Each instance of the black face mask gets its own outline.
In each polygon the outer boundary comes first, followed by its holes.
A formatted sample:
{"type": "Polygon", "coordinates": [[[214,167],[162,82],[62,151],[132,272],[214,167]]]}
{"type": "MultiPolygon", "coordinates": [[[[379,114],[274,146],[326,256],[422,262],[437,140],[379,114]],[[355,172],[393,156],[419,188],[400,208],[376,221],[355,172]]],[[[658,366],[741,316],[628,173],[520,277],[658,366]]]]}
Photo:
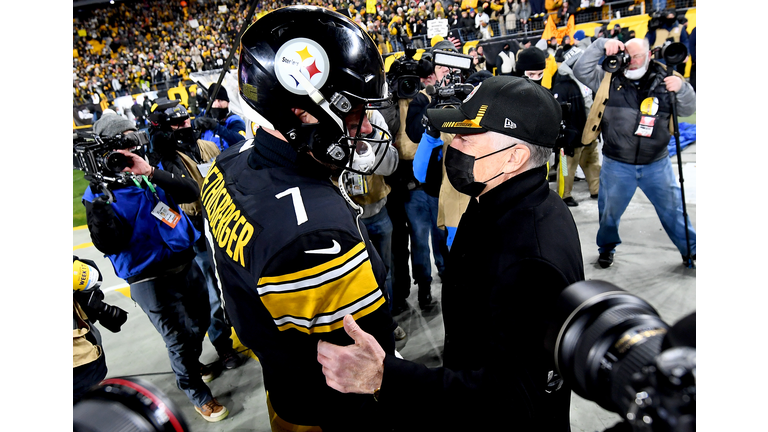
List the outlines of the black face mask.
{"type": "Polygon", "coordinates": [[[212,117],[217,119],[219,120],[223,120],[228,116],[229,112],[228,108],[211,108],[211,113],[212,117]]]}
{"type": "Polygon", "coordinates": [[[485,188],[488,182],[504,174],[503,172],[483,182],[476,182],[473,174],[475,161],[514,147],[517,144],[493,152],[481,157],[475,158],[460,151],[450,146],[446,149],[445,162],[446,174],[452,186],[461,193],[474,197],[479,196],[485,188]]]}

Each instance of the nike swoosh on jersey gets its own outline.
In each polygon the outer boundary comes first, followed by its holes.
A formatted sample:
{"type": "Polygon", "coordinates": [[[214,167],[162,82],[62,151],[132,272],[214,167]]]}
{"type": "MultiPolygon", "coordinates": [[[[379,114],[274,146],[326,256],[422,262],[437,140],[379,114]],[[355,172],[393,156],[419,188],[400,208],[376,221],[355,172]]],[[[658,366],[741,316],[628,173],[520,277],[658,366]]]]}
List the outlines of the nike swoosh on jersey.
{"type": "Polygon", "coordinates": [[[310,254],[338,254],[341,250],[340,244],[335,240],[333,240],[333,246],[329,248],[321,249],[309,250],[305,251],[305,253],[310,254]]]}

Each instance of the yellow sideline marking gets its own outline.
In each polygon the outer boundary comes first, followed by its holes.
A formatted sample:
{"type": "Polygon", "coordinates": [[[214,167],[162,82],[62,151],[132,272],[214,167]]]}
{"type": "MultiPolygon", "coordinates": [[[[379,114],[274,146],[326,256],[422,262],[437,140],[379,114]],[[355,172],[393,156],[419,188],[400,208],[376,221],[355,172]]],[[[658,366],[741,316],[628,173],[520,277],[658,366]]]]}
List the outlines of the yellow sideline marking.
{"type": "Polygon", "coordinates": [[[84,243],[73,247],[73,250],[83,249],[85,248],[94,246],[95,245],[91,242],[87,242],[89,243],[84,243]]]}
{"type": "Polygon", "coordinates": [[[87,225],[85,225],[81,226],[73,227],[73,231],[74,231],[80,230],[87,229],[87,225]]]}
{"type": "MultiPolygon", "coordinates": [[[[242,344],[237,336],[234,327],[231,330],[231,338],[233,342],[233,348],[237,351],[258,361],[259,361],[258,357],[249,349],[242,344]]],[[[130,299],[130,285],[124,287],[115,289],[115,290],[130,299]]],[[[207,338],[207,332],[206,335],[207,338]]]]}

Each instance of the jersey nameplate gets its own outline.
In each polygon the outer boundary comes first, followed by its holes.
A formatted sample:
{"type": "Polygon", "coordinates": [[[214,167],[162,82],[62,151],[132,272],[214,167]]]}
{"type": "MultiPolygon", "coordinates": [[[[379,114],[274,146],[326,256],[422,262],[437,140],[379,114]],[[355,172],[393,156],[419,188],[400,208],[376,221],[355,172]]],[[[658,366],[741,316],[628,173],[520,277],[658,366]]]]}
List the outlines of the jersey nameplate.
{"type": "Polygon", "coordinates": [[[210,168],[201,188],[201,200],[205,209],[211,232],[219,248],[230,258],[244,268],[247,268],[245,249],[254,234],[254,226],[248,222],[243,214],[233,201],[225,186],[224,177],[214,162],[210,168]]]}

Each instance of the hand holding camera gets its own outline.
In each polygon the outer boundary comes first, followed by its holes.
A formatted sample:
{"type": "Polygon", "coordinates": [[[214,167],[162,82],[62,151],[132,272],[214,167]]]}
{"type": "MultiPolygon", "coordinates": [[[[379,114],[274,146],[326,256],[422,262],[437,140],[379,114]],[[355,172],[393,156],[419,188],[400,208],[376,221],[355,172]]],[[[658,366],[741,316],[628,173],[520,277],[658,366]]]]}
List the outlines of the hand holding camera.
{"type": "Polygon", "coordinates": [[[616,39],[610,39],[605,42],[604,48],[606,56],[612,56],[617,54],[621,51],[625,51],[625,47],[623,43],[616,39]]]}
{"type": "Polygon", "coordinates": [[[136,154],[124,149],[120,149],[116,151],[120,153],[127,157],[126,167],[121,171],[126,172],[130,172],[137,175],[144,175],[149,176],[153,173],[153,169],[143,158],[136,154]]]}
{"type": "Polygon", "coordinates": [[[209,130],[214,130],[218,127],[219,123],[216,119],[209,117],[202,116],[195,119],[195,125],[199,131],[209,130]]]}

